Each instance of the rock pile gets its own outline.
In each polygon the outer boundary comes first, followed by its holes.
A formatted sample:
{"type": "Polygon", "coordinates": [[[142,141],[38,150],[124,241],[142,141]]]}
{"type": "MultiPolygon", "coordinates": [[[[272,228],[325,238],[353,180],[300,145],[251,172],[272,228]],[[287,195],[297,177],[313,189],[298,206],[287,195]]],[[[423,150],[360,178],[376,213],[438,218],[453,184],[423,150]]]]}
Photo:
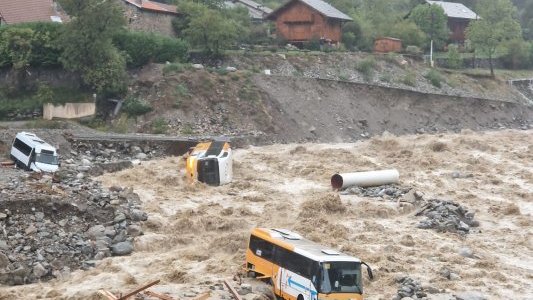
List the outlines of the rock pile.
{"type": "Polygon", "coordinates": [[[89,175],[96,176],[101,175],[106,172],[116,172],[130,167],[134,164],[138,164],[142,161],[161,156],[165,153],[163,150],[156,146],[144,145],[140,146],[125,142],[107,143],[97,143],[75,142],[72,145],[72,150],[68,153],[63,155],[62,166],[58,174],[60,177],[67,178],[76,177],[81,180],[89,175]]]}
{"type": "Polygon", "coordinates": [[[427,294],[424,290],[419,282],[409,277],[401,276],[396,281],[401,285],[398,289],[397,294],[391,299],[396,300],[402,300],[423,299],[428,299],[427,294]]]}
{"type": "Polygon", "coordinates": [[[0,187],[0,284],[17,285],[59,277],[76,269],[94,267],[94,261],[112,255],[126,255],[133,251],[133,239],[142,233],[141,222],[147,220],[147,214],[140,210],[140,199],[132,190],[115,187],[106,190],[100,183],[75,175],[79,166],[64,168],[63,178],[52,180],[51,176],[37,176],[26,172],[0,187]]]}
{"type": "Polygon", "coordinates": [[[146,143],[136,145],[130,142],[103,142],[95,143],[76,141],[71,144],[72,150],[66,155],[70,158],[77,159],[87,159],[92,162],[97,163],[108,163],[123,160],[131,160],[136,159],[143,160],[164,155],[164,149],[161,149],[161,146],[154,145],[150,145],[146,143]]]}
{"type": "Polygon", "coordinates": [[[341,195],[356,195],[364,197],[369,197],[387,199],[397,199],[408,193],[412,189],[409,187],[403,187],[395,185],[381,185],[383,186],[371,187],[350,187],[340,192],[341,195]]]}
{"type": "Polygon", "coordinates": [[[416,216],[425,216],[426,218],[417,225],[417,228],[426,229],[434,229],[440,232],[451,232],[463,234],[469,233],[472,227],[479,227],[479,222],[474,219],[474,212],[472,212],[460,205],[454,202],[450,201],[436,199],[432,199],[420,208],[416,214],[416,216]]]}

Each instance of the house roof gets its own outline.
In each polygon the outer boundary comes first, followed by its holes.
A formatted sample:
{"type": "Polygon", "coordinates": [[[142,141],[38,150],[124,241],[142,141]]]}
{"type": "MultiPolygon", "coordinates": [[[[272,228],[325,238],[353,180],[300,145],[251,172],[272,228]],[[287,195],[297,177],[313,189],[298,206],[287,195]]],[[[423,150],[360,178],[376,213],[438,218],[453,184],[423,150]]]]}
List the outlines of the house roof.
{"type": "Polygon", "coordinates": [[[426,0],[427,3],[441,6],[444,9],[445,15],[451,18],[473,19],[477,19],[478,15],[474,12],[464,5],[460,3],[447,2],[439,1],[432,1],[426,0]]]}
{"type": "Polygon", "coordinates": [[[174,14],[178,14],[177,10],[177,6],[173,5],[165,4],[153,1],[145,0],[123,0],[126,2],[135,6],[140,9],[145,10],[162,13],[174,14]]]}
{"type": "Polygon", "coordinates": [[[269,13],[268,19],[276,15],[291,3],[295,1],[299,1],[305,4],[318,12],[326,17],[336,19],[350,21],[353,19],[329,4],[321,0],[290,0],[275,10],[270,14],[269,13]]]}
{"type": "Polygon", "coordinates": [[[235,7],[239,6],[247,8],[249,12],[250,17],[254,19],[263,19],[266,15],[270,14],[273,10],[261,4],[259,4],[251,0],[228,0],[226,1],[225,2],[225,6],[228,7],[235,7]]]}
{"type": "Polygon", "coordinates": [[[60,22],[66,19],[66,16],[60,14],[56,9],[52,0],[0,0],[0,17],[6,24],[15,24],[19,23],[43,21],[54,22],[60,22]]]}

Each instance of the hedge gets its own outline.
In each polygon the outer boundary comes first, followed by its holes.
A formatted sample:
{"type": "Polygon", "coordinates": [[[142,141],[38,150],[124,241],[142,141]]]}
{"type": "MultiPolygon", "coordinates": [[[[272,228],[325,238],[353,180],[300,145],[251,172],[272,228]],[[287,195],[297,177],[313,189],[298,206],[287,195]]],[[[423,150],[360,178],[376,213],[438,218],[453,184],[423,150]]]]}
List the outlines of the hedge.
{"type": "MultiPolygon", "coordinates": [[[[27,23],[0,27],[0,49],[3,49],[2,44],[9,42],[10,41],[5,40],[3,36],[4,32],[9,30],[12,28],[29,28],[34,32],[33,37],[31,42],[32,46],[32,52],[30,58],[30,66],[60,66],[59,57],[61,53],[57,46],[56,40],[59,36],[61,34],[62,24],[50,22],[36,22],[34,23],[27,23]]],[[[4,67],[12,65],[12,62],[7,55],[0,50],[0,67],[4,67]]]]}
{"type": "Polygon", "coordinates": [[[127,54],[128,58],[128,65],[131,67],[138,67],[146,64],[152,62],[162,63],[168,61],[173,62],[177,60],[182,62],[186,59],[188,52],[188,44],[182,40],[151,33],[127,31],[122,31],[114,37],[114,42],[118,49],[127,54]]]}

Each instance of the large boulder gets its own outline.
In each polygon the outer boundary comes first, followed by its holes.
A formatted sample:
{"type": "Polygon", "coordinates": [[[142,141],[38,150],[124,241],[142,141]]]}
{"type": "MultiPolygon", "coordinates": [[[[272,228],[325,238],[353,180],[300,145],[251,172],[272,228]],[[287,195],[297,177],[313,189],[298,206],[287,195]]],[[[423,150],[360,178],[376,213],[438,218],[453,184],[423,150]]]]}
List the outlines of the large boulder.
{"type": "Polygon", "coordinates": [[[115,244],[111,246],[111,250],[113,254],[118,256],[131,254],[133,250],[133,246],[131,242],[127,241],[123,242],[120,242],[115,244]]]}

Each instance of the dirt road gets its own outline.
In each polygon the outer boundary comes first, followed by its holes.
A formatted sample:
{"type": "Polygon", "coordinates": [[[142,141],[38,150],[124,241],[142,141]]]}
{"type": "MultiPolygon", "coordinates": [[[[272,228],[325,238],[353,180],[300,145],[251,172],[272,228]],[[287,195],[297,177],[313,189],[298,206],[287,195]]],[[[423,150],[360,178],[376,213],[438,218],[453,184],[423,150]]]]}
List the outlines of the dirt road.
{"type": "Polygon", "coordinates": [[[125,290],[145,281],[161,279],[162,283],[153,290],[184,298],[206,290],[220,279],[234,276],[243,262],[247,236],[250,229],[257,226],[290,228],[322,244],[359,257],[374,267],[376,280],[365,282],[366,299],[390,299],[398,288],[395,277],[407,275],[444,293],[429,295],[431,299],[452,299],[453,294],[468,291],[480,292],[488,299],[531,299],[533,295],[533,144],[533,131],[506,131],[484,133],[465,131],[461,134],[422,135],[398,137],[387,135],[352,144],[330,144],[275,145],[237,150],[234,164],[235,180],[229,185],[215,188],[198,184],[190,185],[184,177],[183,161],[177,157],[147,162],[135,168],[97,178],[107,185],[132,186],[140,196],[150,217],[143,227],[145,234],[135,240],[135,251],[131,256],[108,258],[98,262],[95,268],[88,271],[77,271],[47,283],[15,287],[0,287],[0,299],[98,299],[95,292],[100,288],[125,290]],[[377,169],[396,168],[401,172],[401,187],[411,187],[428,199],[436,198],[456,201],[476,213],[475,217],[480,223],[478,230],[464,236],[415,228],[420,219],[414,216],[414,207],[398,205],[394,200],[340,195],[340,205],[346,209],[334,209],[338,194],[329,191],[329,177],[336,172],[377,169]],[[458,250],[465,247],[472,249],[472,258],[462,257],[458,250]],[[441,275],[444,269],[459,275],[451,280],[441,275]]]}

